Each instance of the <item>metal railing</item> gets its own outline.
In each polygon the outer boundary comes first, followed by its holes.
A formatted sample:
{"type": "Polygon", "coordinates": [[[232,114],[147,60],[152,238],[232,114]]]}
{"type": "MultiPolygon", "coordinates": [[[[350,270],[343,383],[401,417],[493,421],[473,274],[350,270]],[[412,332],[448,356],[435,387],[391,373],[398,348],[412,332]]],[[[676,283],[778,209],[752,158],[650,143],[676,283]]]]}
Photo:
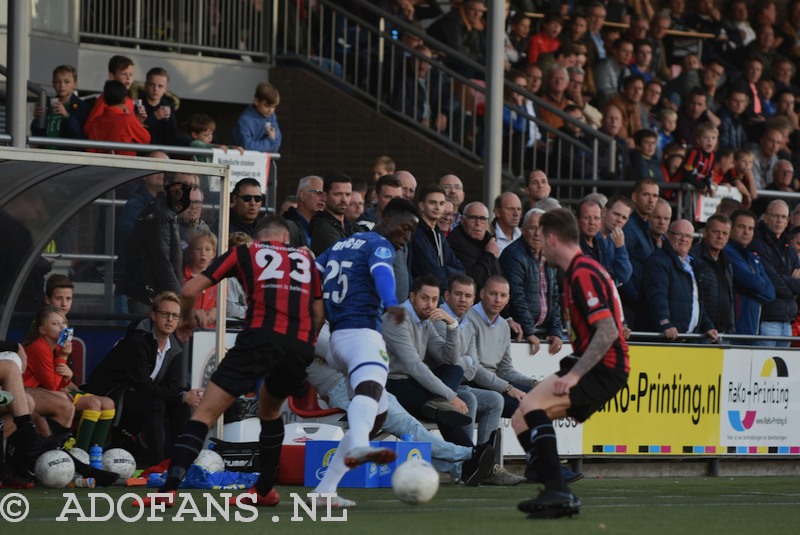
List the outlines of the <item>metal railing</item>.
{"type": "Polygon", "coordinates": [[[83,0],[81,4],[80,25],[81,40],[95,43],[187,53],[197,53],[231,57],[268,58],[267,22],[263,8],[265,2],[254,0],[83,0]]]}
{"type": "MultiPolygon", "coordinates": [[[[486,95],[484,66],[420,32],[417,28],[363,0],[352,0],[349,4],[361,12],[357,16],[332,0],[318,0],[315,11],[305,12],[295,9],[293,0],[276,0],[273,5],[272,32],[276,60],[298,61],[324,74],[374,105],[377,111],[394,115],[408,125],[419,128],[461,154],[481,160],[483,152],[483,105],[486,95]],[[402,33],[429,47],[434,53],[432,58],[397,37],[402,33]]],[[[514,113],[524,127],[515,129],[511,121],[504,125],[504,171],[508,178],[522,178],[526,169],[540,168],[553,177],[597,178],[605,169],[598,169],[599,156],[604,151],[611,156],[608,172],[614,170],[616,144],[612,138],[576,120],[525,89],[505,81],[506,94],[518,93],[541,109],[545,109],[583,133],[585,142],[567,135],[525,110],[506,104],[508,114],[514,113]],[[542,134],[543,142],[531,144],[529,135],[531,122],[542,134]]]]}

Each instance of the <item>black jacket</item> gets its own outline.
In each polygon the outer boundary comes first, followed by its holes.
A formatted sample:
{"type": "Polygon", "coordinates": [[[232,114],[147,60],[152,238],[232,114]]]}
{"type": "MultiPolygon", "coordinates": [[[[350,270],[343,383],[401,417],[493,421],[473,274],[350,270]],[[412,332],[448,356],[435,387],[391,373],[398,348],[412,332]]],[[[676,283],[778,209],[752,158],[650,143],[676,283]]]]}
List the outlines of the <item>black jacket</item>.
{"type": "Polygon", "coordinates": [[[144,303],[150,303],[155,295],[163,291],[180,292],[182,284],[182,261],[183,257],[179,232],[179,224],[176,214],[167,207],[165,193],[159,193],[142,211],[134,226],[126,259],[124,276],[121,282],[122,294],[144,303]]]}
{"type": "Polygon", "coordinates": [[[694,260],[694,271],[700,299],[710,320],[719,333],[735,333],[733,279],[733,268],[727,256],[721,252],[718,256],[718,260],[714,260],[705,244],[701,241],[693,246],[690,253],[694,260]]]}
{"type": "Polygon", "coordinates": [[[468,275],[475,280],[478,290],[482,289],[489,276],[502,274],[498,258],[485,250],[486,244],[492,239],[492,235],[486,231],[482,240],[477,240],[467,235],[460,224],[448,235],[447,239],[453,252],[463,265],[468,275]]]}
{"type": "MultiPolygon", "coordinates": [[[[290,232],[290,244],[295,247],[306,247],[310,246],[310,235],[307,234],[300,215],[296,207],[291,206],[282,216],[289,226],[290,232]]],[[[309,225],[311,223],[305,222],[309,225]]]]}
{"type": "Polygon", "coordinates": [[[767,274],[775,288],[775,299],[762,305],[761,321],[790,322],[796,317],[798,309],[796,299],[800,292],[800,279],[792,277],[792,272],[800,267],[800,260],[785,232],[778,238],[769,230],[764,222],[759,222],[756,228],[755,235],[749,249],[758,254],[765,268],[767,274]]]}
{"type": "Polygon", "coordinates": [[[318,256],[341,238],[352,236],[353,234],[363,231],[360,227],[345,217],[343,223],[338,220],[328,210],[318,212],[310,221],[311,249],[314,254],[318,256]]]}
{"type": "Polygon", "coordinates": [[[166,401],[180,397],[182,392],[190,389],[182,375],[183,349],[175,335],[169,336],[170,348],[155,380],[149,378],[155,366],[158,346],[152,331],[152,320],[146,319],[132,325],[125,337],[120,340],[94,370],[83,390],[98,395],[114,395],[121,390],[133,389],[142,394],[158,397],[166,401]]]}

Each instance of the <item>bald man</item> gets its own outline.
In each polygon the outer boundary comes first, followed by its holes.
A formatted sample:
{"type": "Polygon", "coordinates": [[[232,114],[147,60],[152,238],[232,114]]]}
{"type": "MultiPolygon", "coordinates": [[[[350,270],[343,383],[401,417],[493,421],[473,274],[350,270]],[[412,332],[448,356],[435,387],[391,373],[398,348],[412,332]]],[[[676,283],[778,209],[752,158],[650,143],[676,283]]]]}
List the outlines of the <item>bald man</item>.
{"type": "Polygon", "coordinates": [[[413,174],[408,171],[402,170],[396,172],[395,175],[401,182],[403,191],[403,198],[411,202],[413,202],[417,186],[417,182],[413,174]]]}
{"type": "Polygon", "coordinates": [[[681,333],[704,333],[711,342],[718,341],[718,333],[709,319],[699,298],[699,293],[694,271],[694,263],[689,254],[695,232],[692,222],[681,218],[671,224],[667,233],[667,238],[662,247],[655,250],[645,263],[642,281],[642,295],[646,301],[651,330],[662,333],[668,341],[676,340],[681,333]]]}
{"type": "Polygon", "coordinates": [[[519,198],[514,192],[505,192],[496,198],[494,205],[494,209],[495,219],[493,223],[493,229],[496,240],[501,253],[509,245],[522,235],[519,225],[522,214],[522,206],[519,198]]]}

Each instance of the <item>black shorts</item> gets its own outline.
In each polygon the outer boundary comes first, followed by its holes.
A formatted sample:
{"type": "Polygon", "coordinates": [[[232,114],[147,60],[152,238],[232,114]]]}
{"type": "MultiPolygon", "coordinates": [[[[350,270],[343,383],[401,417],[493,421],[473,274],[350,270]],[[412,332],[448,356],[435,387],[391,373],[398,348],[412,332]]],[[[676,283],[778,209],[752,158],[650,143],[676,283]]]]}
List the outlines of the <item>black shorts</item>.
{"type": "Polygon", "coordinates": [[[314,358],[313,345],[285,336],[259,329],[250,329],[240,333],[233,348],[230,349],[210,379],[215,384],[230,394],[237,397],[252,390],[255,383],[259,378],[263,378],[266,389],[274,397],[282,399],[290,395],[301,396],[306,392],[306,368],[314,358]]]}
{"type": "MultiPolygon", "coordinates": [[[[570,391],[569,395],[571,407],[566,411],[568,416],[579,422],[587,420],[591,415],[602,407],[621,389],[627,384],[628,374],[608,367],[599,363],[580,379],[580,380],[570,391]]],[[[578,360],[573,356],[562,358],[560,370],[556,373],[559,377],[564,376],[578,360]]]]}

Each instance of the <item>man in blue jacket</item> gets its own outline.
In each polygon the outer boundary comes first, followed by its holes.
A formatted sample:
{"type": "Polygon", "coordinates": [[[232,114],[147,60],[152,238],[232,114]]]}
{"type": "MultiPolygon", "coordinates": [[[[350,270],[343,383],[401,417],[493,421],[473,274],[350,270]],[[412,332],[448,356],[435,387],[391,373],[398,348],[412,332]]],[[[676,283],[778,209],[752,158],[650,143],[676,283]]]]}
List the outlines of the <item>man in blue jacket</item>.
{"type": "Polygon", "coordinates": [[[682,219],[672,223],[662,248],[656,250],[645,263],[645,271],[642,281],[642,292],[648,308],[651,328],[662,333],[668,341],[676,340],[680,333],[704,333],[712,343],[718,341],[718,333],[709,319],[700,300],[692,259],[689,254],[693,239],[694,229],[690,221],[682,219]]]}
{"type": "MultiPolygon", "coordinates": [[[[608,272],[618,286],[630,278],[632,269],[624,241],[624,234],[620,226],[606,226],[601,205],[595,199],[584,199],[579,205],[577,210],[580,235],[580,245],[583,252],[598,261],[608,272]],[[604,230],[608,233],[609,237],[602,236],[604,230]]],[[[608,202],[608,220],[613,225],[615,220],[622,217],[627,218],[630,211],[630,206],[624,203],[624,198],[616,197],[613,204],[608,202]]]]}
{"type": "Polygon", "coordinates": [[[735,328],[737,334],[759,334],[759,319],[761,315],[761,305],[770,302],[775,299],[775,289],[767,274],[759,256],[748,249],[755,233],[756,215],[748,210],[736,210],[731,215],[732,227],[729,241],[724,249],[724,253],[730,261],[733,271],[735,310],[735,328]]]}
{"type": "Polygon", "coordinates": [[[641,311],[643,303],[640,303],[640,287],[645,262],[656,248],[649,234],[649,217],[655,208],[659,194],[659,186],[654,180],[647,178],[637,182],[632,194],[634,209],[628,221],[623,228],[625,243],[632,268],[632,275],[619,289],[624,307],[625,318],[632,328],[637,328],[637,316],[642,316],[643,322],[647,324],[647,319],[641,311]]]}
{"type": "Polygon", "coordinates": [[[410,246],[411,264],[411,274],[413,279],[429,274],[434,276],[439,281],[440,289],[445,290],[450,276],[465,273],[465,269],[450,247],[442,232],[438,230],[437,223],[442,215],[446,198],[443,188],[437,184],[429,184],[420,189],[419,196],[419,209],[422,217],[412,238],[410,246]]]}

